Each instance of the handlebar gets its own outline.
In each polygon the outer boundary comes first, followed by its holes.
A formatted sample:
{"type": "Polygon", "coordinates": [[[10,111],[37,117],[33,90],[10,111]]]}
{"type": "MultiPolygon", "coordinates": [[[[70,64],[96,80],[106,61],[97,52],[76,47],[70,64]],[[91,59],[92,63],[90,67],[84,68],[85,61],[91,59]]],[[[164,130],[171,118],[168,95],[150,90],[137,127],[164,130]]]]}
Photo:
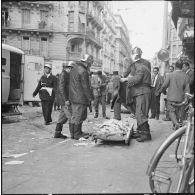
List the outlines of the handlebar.
{"type": "Polygon", "coordinates": [[[194,97],[194,95],[187,93],[185,93],[185,100],[183,102],[179,103],[172,103],[173,106],[182,107],[180,106],[186,105],[190,102],[188,101],[193,99],[192,98],[194,97]]]}

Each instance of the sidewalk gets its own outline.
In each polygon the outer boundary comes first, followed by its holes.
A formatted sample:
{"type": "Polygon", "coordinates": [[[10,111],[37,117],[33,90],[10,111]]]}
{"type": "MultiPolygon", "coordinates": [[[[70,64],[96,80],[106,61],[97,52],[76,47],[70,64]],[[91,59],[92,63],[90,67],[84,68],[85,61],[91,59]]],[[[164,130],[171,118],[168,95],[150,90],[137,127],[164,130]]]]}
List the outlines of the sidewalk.
{"type": "MultiPolygon", "coordinates": [[[[171,133],[171,122],[157,121],[153,119],[149,121],[151,127],[152,141],[141,143],[131,140],[130,147],[122,143],[91,144],[84,146],[75,146],[79,141],[69,139],[65,140],[53,138],[54,131],[58,115],[58,111],[54,112],[52,117],[54,122],[48,126],[43,126],[43,119],[41,115],[41,108],[23,107],[24,113],[20,120],[15,123],[2,124],[2,154],[16,154],[27,153],[19,158],[8,157],[2,159],[2,190],[3,194],[30,193],[32,194],[39,193],[150,193],[148,178],[146,174],[146,170],[153,153],[163,140],[171,133]],[[22,164],[8,165],[4,163],[15,160],[24,162],[22,164]]],[[[88,118],[84,124],[83,130],[88,132],[92,131],[95,124],[100,124],[103,120],[101,116],[95,120],[91,112],[88,118]]],[[[63,133],[69,135],[68,129],[68,125],[64,125],[63,133]]],[[[107,112],[109,117],[114,116],[108,107],[107,112]]],[[[123,117],[127,117],[127,114],[123,114],[123,117]]],[[[131,119],[133,123],[136,120],[131,119]]]]}

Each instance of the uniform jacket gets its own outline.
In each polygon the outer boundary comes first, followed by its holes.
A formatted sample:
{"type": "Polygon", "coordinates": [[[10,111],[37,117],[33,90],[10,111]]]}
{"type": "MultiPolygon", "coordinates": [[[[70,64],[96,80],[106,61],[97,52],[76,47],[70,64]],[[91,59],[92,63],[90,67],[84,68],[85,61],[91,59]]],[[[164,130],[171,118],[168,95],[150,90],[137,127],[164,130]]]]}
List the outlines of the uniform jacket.
{"type": "Polygon", "coordinates": [[[184,100],[185,94],[185,93],[189,93],[189,85],[187,75],[181,70],[177,71],[177,70],[173,72],[166,75],[166,78],[162,86],[161,91],[166,90],[168,88],[167,96],[167,100],[169,101],[182,102],[184,100]]]}
{"type": "Polygon", "coordinates": [[[159,74],[158,75],[158,79],[157,77],[156,83],[154,89],[154,94],[155,96],[159,96],[161,92],[162,91],[160,91],[164,81],[164,77],[159,74]]]}
{"type": "Polygon", "coordinates": [[[148,93],[152,92],[151,91],[151,63],[144,59],[140,59],[134,63],[135,65],[135,72],[134,76],[128,78],[128,84],[130,88],[131,86],[131,92],[132,96],[136,96],[148,93]]]}
{"type": "Polygon", "coordinates": [[[91,86],[93,90],[93,95],[96,96],[102,95],[106,95],[106,90],[108,81],[107,83],[107,77],[104,75],[103,74],[101,80],[102,78],[101,88],[100,85],[98,83],[98,76],[96,75],[94,75],[91,80],[91,86]],[[99,87],[99,91],[98,93],[98,89],[99,87]]]}
{"type": "Polygon", "coordinates": [[[39,94],[39,96],[41,100],[50,101],[54,101],[57,88],[57,82],[56,77],[51,74],[50,75],[47,79],[47,76],[44,74],[40,79],[36,88],[34,92],[33,93],[34,96],[36,96],[38,92],[39,94]],[[40,88],[44,87],[53,88],[52,93],[51,97],[48,92],[46,91],[48,90],[42,89],[40,88]]]}
{"type": "Polygon", "coordinates": [[[62,101],[61,100],[61,105],[63,106],[65,105],[65,101],[68,101],[69,99],[69,84],[70,74],[64,70],[63,70],[61,74],[60,73],[59,82],[59,91],[62,101]]]}
{"type": "Polygon", "coordinates": [[[70,81],[69,94],[69,98],[72,103],[76,103],[80,104],[89,105],[91,100],[93,99],[93,95],[92,95],[90,87],[89,74],[87,69],[82,62],[76,62],[73,66],[72,70],[70,72],[70,81]]]}

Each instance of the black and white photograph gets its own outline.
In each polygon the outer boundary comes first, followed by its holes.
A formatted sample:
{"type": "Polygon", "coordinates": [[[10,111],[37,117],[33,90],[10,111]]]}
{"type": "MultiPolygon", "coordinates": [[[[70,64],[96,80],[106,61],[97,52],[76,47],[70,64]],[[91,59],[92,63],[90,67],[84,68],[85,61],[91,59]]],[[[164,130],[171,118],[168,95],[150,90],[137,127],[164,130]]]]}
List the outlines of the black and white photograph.
{"type": "Polygon", "coordinates": [[[119,194],[194,193],[194,0],[177,0],[173,1],[163,0],[93,1],[16,1],[2,0],[1,5],[1,124],[1,194],[119,194]]]}

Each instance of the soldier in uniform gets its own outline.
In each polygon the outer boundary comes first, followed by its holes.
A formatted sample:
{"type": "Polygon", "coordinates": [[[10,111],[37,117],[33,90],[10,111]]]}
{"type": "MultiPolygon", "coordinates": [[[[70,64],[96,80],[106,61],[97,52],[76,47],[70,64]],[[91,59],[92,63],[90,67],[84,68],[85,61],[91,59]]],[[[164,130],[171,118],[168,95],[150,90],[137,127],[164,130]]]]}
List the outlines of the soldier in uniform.
{"type": "Polygon", "coordinates": [[[137,121],[137,132],[134,136],[138,142],[143,142],[147,140],[151,140],[150,128],[149,127],[148,121],[148,117],[151,99],[151,63],[146,60],[142,58],[141,59],[142,51],[140,48],[136,47],[132,50],[132,55],[135,66],[135,72],[134,76],[131,76],[127,78],[123,78],[122,77],[121,82],[128,81],[128,86],[131,87],[131,93],[133,100],[134,103],[135,101],[135,117],[137,121]]]}
{"type": "MultiPolygon", "coordinates": [[[[74,63],[72,61],[67,64],[69,65],[63,64],[63,68],[62,72],[59,77],[59,94],[61,98],[61,103],[60,101],[61,107],[61,109],[56,127],[55,132],[54,138],[62,138],[66,139],[67,137],[60,132],[62,132],[63,124],[65,124],[69,119],[69,126],[70,128],[71,122],[70,123],[71,117],[71,107],[69,99],[69,82],[70,72],[74,63]]],[[[73,133],[72,131],[70,132],[71,138],[73,138],[73,133]]],[[[68,129],[72,130],[71,129],[71,128],[68,129]]]]}
{"type": "Polygon", "coordinates": [[[34,92],[33,93],[33,97],[34,97],[39,93],[40,98],[41,100],[43,116],[45,121],[45,125],[49,125],[52,120],[51,116],[53,105],[55,99],[55,95],[57,86],[56,77],[51,74],[52,65],[50,64],[45,64],[44,67],[44,74],[40,79],[38,84],[34,92]]]}
{"type": "Polygon", "coordinates": [[[87,115],[87,108],[90,104],[93,98],[89,78],[89,67],[90,69],[92,62],[93,64],[93,56],[86,54],[84,58],[80,61],[76,62],[73,66],[72,70],[70,72],[70,80],[69,95],[69,99],[71,103],[72,109],[72,115],[71,119],[70,132],[73,132],[73,138],[77,140],[81,138],[82,137],[86,138],[89,136],[82,132],[82,124],[85,119],[86,121],[87,115]]]}

